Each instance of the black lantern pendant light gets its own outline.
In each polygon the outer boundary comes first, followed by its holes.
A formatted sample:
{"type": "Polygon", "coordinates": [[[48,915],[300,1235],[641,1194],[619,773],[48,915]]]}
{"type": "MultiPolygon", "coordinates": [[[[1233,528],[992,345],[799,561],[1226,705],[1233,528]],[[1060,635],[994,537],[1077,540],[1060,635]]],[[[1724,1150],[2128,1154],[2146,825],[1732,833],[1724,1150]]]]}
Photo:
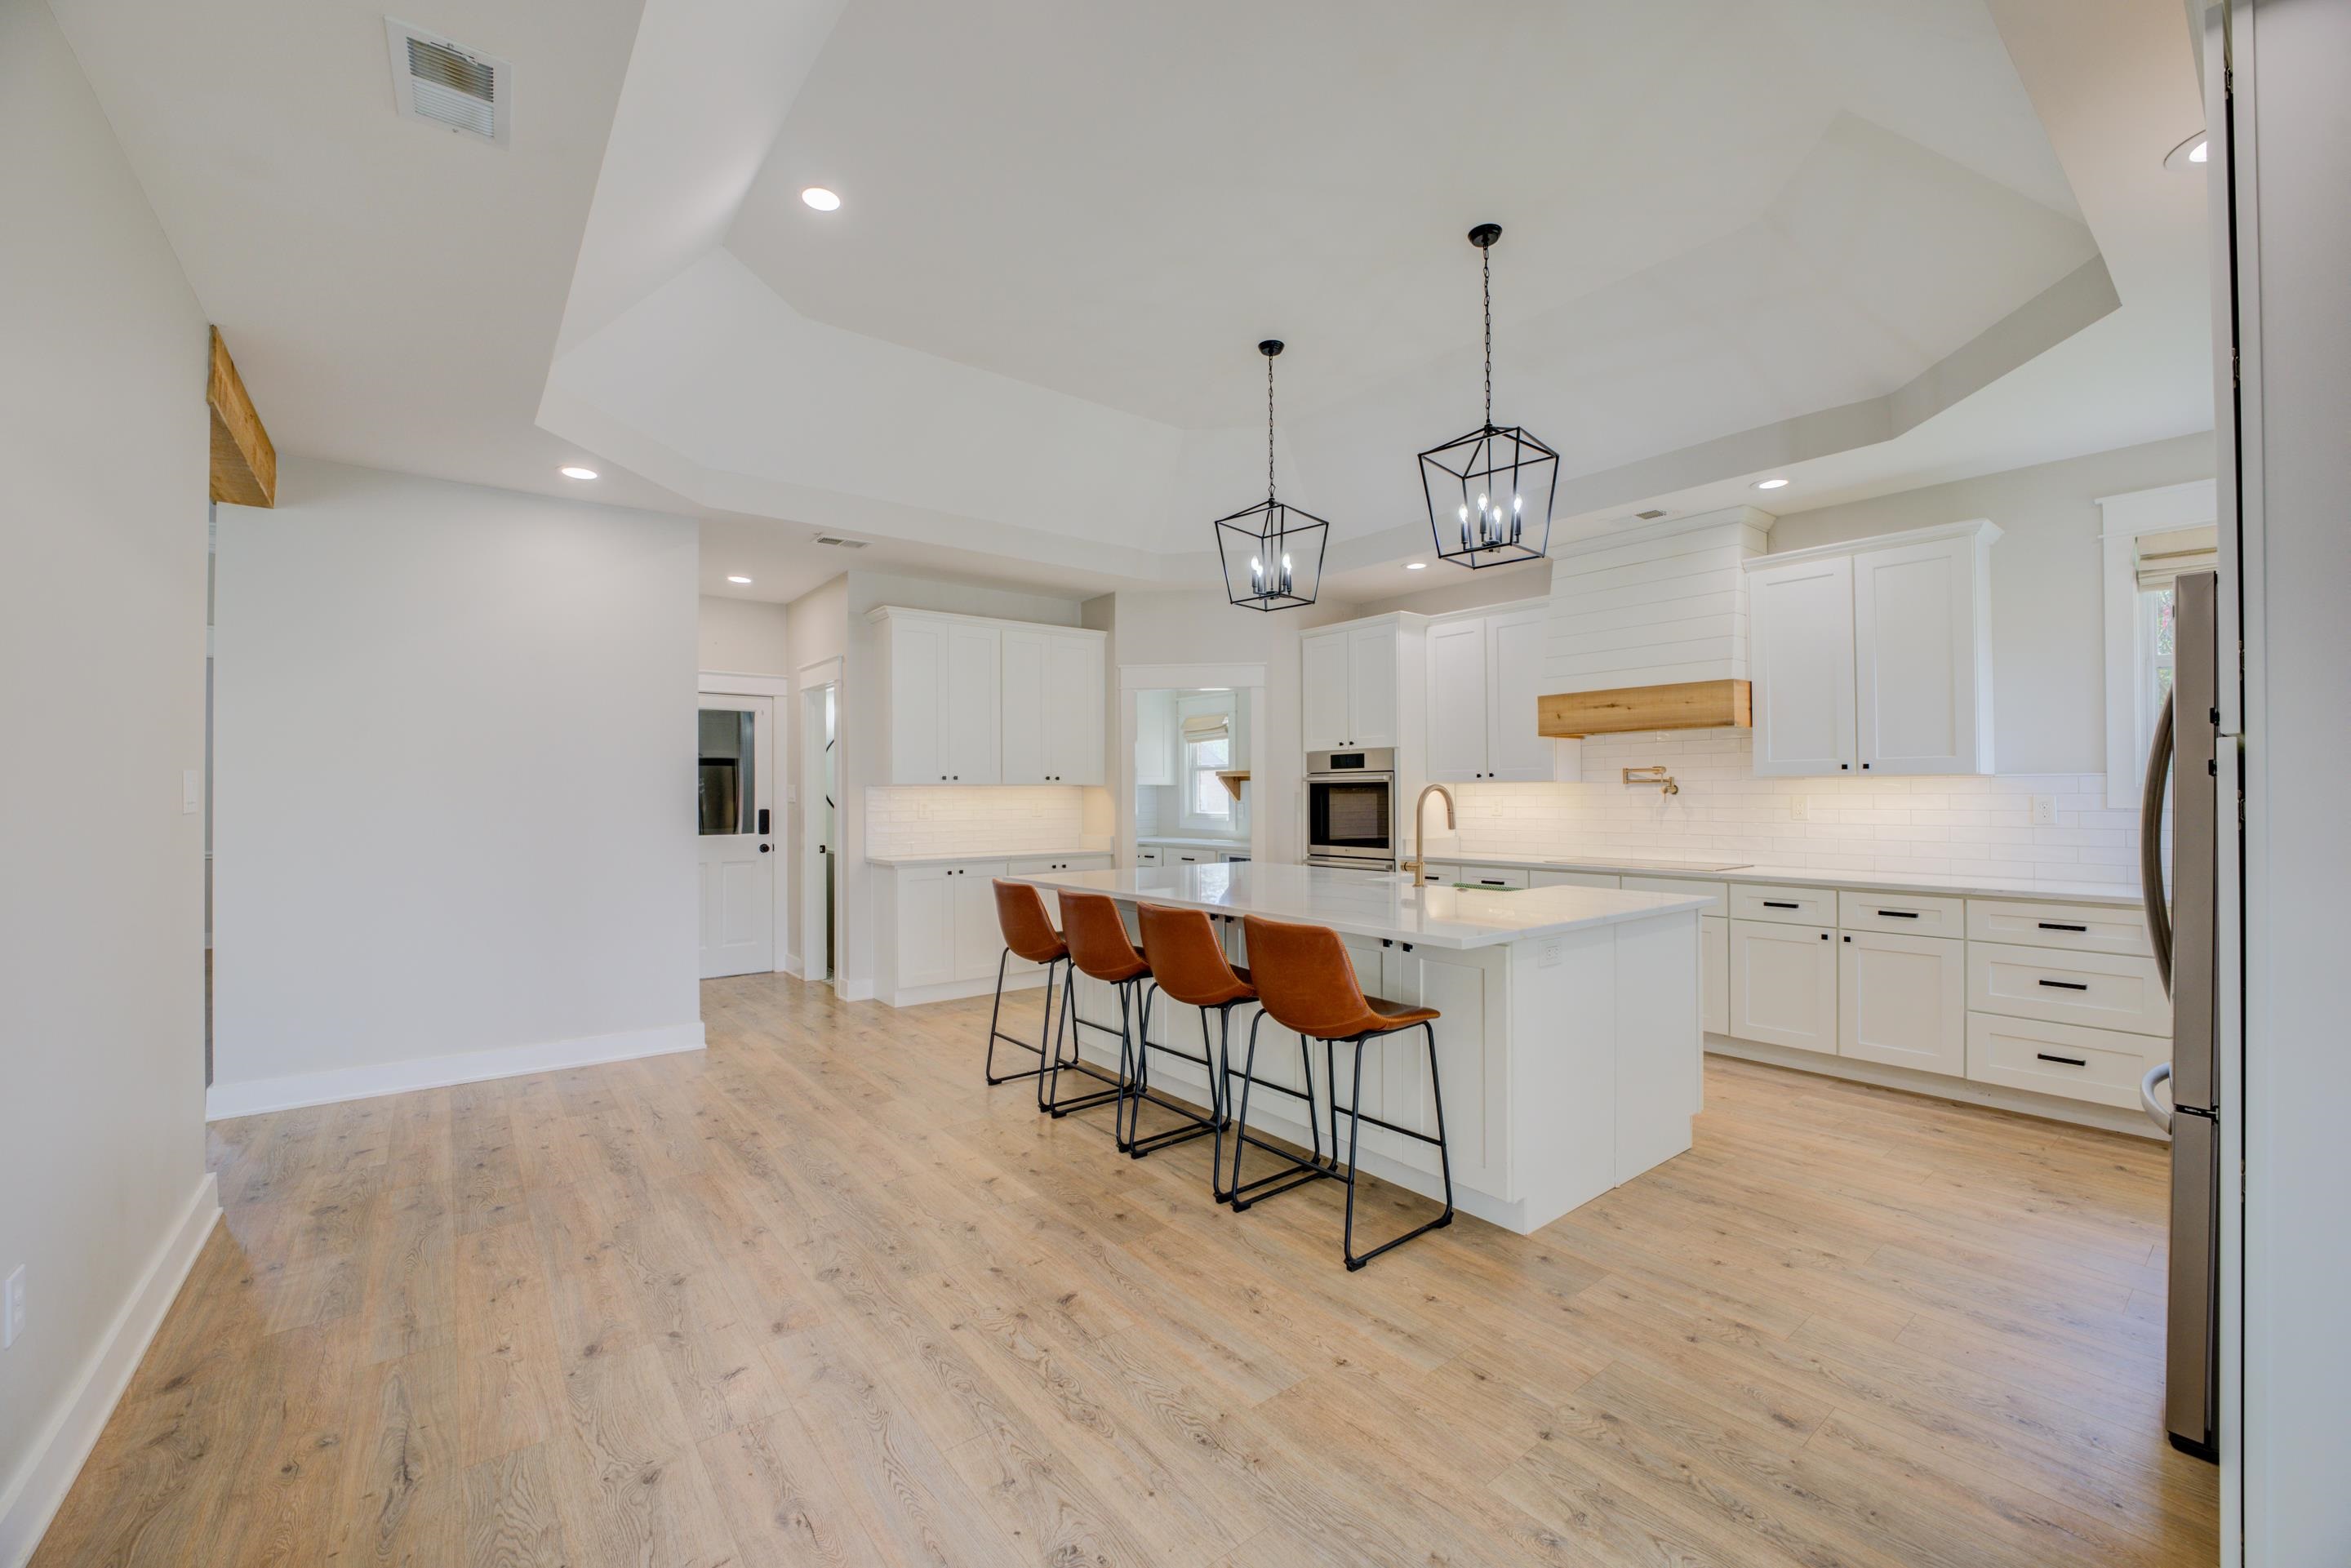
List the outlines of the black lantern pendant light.
{"type": "Polygon", "coordinates": [[[1499,225],[1488,223],[1472,227],[1467,237],[1481,252],[1485,330],[1485,417],[1480,428],[1418,455],[1437,554],[1457,564],[1478,570],[1544,557],[1557,480],[1558,454],[1520,427],[1497,427],[1492,419],[1490,251],[1502,234],[1499,225]]]}
{"type": "Polygon", "coordinates": [[[1230,602],[1240,607],[1268,612],[1315,603],[1329,526],[1327,521],[1275,499],[1273,360],[1285,347],[1279,340],[1266,340],[1257,345],[1267,362],[1268,406],[1268,495],[1264,503],[1218,519],[1215,525],[1221,563],[1230,602]]]}

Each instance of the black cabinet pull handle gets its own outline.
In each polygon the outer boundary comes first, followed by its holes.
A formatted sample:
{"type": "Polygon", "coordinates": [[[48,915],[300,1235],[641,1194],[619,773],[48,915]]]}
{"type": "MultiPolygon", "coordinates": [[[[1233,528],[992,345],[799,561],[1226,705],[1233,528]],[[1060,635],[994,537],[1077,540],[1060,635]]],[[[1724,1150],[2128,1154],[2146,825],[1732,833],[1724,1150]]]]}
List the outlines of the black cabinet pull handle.
{"type": "Polygon", "coordinates": [[[2085,992],[2090,987],[2084,983],[2042,978],[2037,982],[2040,987],[2085,992]]]}
{"type": "Polygon", "coordinates": [[[2036,1057],[2041,1061],[2077,1067],[2086,1066],[2086,1061],[2056,1055],[2045,1052],[2037,1052],[2036,1057]]]}
{"type": "Polygon", "coordinates": [[[1830,933],[1823,931],[1819,934],[1820,939],[1824,941],[1829,940],[1830,933]]]}
{"type": "Polygon", "coordinates": [[[1801,907],[1800,903],[1784,901],[1762,900],[1763,907],[1793,910],[1801,907]]]}
{"type": "Polygon", "coordinates": [[[1845,943],[1850,944],[1854,940],[1851,935],[1845,935],[1843,939],[1845,943]]]}
{"type": "Polygon", "coordinates": [[[1500,887],[1508,884],[1501,879],[1480,879],[1480,885],[1500,887]]]}
{"type": "Polygon", "coordinates": [[[1876,911],[1877,915],[1882,917],[1917,919],[1921,917],[1919,912],[1882,908],[1876,911]]]}
{"type": "Polygon", "coordinates": [[[2069,932],[2085,935],[2087,928],[2085,925],[2071,924],[2042,921],[2037,923],[2038,928],[2043,930],[2069,932]]]}

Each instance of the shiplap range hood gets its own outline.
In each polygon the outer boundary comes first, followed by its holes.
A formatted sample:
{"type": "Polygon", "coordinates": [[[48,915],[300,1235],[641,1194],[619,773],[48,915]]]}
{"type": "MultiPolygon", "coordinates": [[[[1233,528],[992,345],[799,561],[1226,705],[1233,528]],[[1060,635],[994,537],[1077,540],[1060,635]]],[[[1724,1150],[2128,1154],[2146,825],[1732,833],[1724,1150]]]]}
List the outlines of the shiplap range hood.
{"type": "Polygon", "coordinates": [[[1562,738],[1625,732],[1750,727],[1748,586],[1741,562],[1764,552],[1774,517],[1753,507],[1738,507],[1553,548],[1551,628],[1537,715],[1539,734],[1562,738]]]}

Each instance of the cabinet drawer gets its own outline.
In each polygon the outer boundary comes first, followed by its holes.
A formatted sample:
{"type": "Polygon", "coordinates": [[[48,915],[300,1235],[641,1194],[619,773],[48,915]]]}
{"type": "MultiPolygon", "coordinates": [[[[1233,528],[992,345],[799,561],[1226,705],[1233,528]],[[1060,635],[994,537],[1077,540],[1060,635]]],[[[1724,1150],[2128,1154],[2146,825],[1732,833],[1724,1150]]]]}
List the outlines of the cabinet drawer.
{"type": "Polygon", "coordinates": [[[1140,866],[1159,866],[1162,862],[1162,851],[1156,847],[1142,847],[1136,851],[1136,863],[1140,866]]]}
{"type": "Polygon", "coordinates": [[[2152,958],[1979,943],[1969,944],[1968,1005],[1970,1010],[2168,1037],[2172,1013],[2152,958]]]}
{"type": "Polygon", "coordinates": [[[1420,879],[1425,884],[1447,885],[1463,879],[1465,868],[1458,863],[1447,862],[1424,862],[1420,879]]]}
{"type": "Polygon", "coordinates": [[[1815,926],[1834,926],[1837,920],[1837,895],[1834,890],[1741,883],[1730,885],[1730,915],[1735,918],[1784,923],[1815,926]]]}
{"type": "Polygon", "coordinates": [[[1972,1080],[2125,1108],[2139,1106],[2138,1084],[2148,1066],[2168,1055],[2168,1042],[2125,1032],[1970,1012],[1968,1019],[1967,1076],[1972,1080]]]}
{"type": "Polygon", "coordinates": [[[1538,887],[1569,885],[1592,887],[1614,888],[1620,885],[1620,879],[1616,875],[1570,871],[1550,870],[1535,870],[1531,873],[1528,885],[1538,887]]]}
{"type": "Polygon", "coordinates": [[[1530,885],[1530,873],[1525,869],[1467,864],[1460,868],[1460,874],[1452,880],[1469,884],[1485,887],[1523,889],[1530,885]]]}
{"type": "Polygon", "coordinates": [[[1968,903],[1968,936],[1972,940],[2130,956],[2151,956],[2152,950],[2143,913],[2138,908],[2031,902],[1970,899],[1968,903]]]}
{"type": "Polygon", "coordinates": [[[1845,890],[1839,894],[1839,925],[1847,930],[1865,930],[1920,936],[1959,938],[1966,933],[1965,902],[1959,898],[1872,894],[1845,890]]]}
{"type": "Polygon", "coordinates": [[[1015,860],[1009,862],[1009,873],[1013,875],[1026,875],[1056,871],[1092,871],[1110,868],[1111,857],[1105,854],[1092,854],[1059,857],[1031,857],[1015,860]]]}
{"type": "Polygon", "coordinates": [[[1698,912],[1703,916],[1719,918],[1729,915],[1728,885],[1723,883],[1639,875],[1625,875],[1619,881],[1620,887],[1628,890],[1707,897],[1713,901],[1709,906],[1698,912]]]}

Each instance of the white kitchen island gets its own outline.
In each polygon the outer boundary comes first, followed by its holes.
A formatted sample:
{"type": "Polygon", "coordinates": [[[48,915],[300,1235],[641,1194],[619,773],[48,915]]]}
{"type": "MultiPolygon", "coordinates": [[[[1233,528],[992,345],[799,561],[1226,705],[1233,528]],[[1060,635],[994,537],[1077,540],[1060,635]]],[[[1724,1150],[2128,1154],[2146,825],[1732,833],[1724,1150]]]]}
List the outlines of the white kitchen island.
{"type": "MultiPolygon", "coordinates": [[[[1236,862],[1019,875],[1043,889],[1106,893],[1128,914],[1138,901],[1202,910],[1224,920],[1229,954],[1245,964],[1241,915],[1330,926],[1342,934],[1368,995],[1440,1009],[1436,1038],[1458,1207],[1522,1235],[1690,1147],[1692,1116],[1700,1105],[1699,897],[1567,886],[1501,891],[1414,885],[1404,876],[1290,865],[1236,862]]],[[[1363,1111],[1404,1125],[1436,1132],[1423,1041],[1416,1030],[1366,1049],[1363,1111]]],[[[1366,1125],[1362,1168],[1433,1197],[1442,1196],[1435,1148],[1366,1125]]],[[[1250,1100],[1250,1128],[1309,1145],[1303,1108],[1284,1095],[1259,1092],[1250,1100]]],[[[1259,1030],[1258,1073],[1300,1086],[1301,1041],[1268,1020],[1259,1030]]],[[[1151,1006],[1150,1038],[1200,1050],[1203,1014],[1158,996],[1151,1006]]],[[[1207,1075],[1198,1066],[1155,1052],[1150,1070],[1154,1090],[1207,1103],[1207,1075]]],[[[1080,976],[1076,993],[1082,1016],[1116,1026],[1114,991],[1080,976]]],[[[1114,1068],[1116,1038],[1081,1030],[1086,1058],[1114,1068]]],[[[1233,1009],[1232,1065],[1239,1071],[1255,1008],[1233,1009]]],[[[1313,1048],[1315,1100],[1328,1142],[1328,1093],[1320,1046],[1313,1048]]]]}

